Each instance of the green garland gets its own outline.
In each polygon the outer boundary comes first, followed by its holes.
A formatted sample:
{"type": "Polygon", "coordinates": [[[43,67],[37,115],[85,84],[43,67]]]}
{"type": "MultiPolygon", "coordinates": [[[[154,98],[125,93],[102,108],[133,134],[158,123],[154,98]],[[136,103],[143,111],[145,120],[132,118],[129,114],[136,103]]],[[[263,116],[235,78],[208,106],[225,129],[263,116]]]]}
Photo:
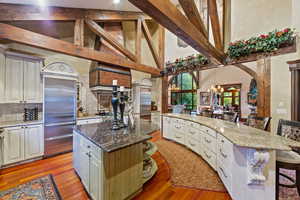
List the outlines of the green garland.
{"type": "Polygon", "coordinates": [[[166,64],[166,68],[165,68],[163,73],[167,75],[175,74],[179,73],[184,72],[199,70],[201,67],[210,63],[208,59],[202,55],[200,54],[196,54],[198,55],[194,55],[183,58],[176,59],[176,61],[172,63],[171,62],[167,62],[166,64]]]}
{"type": "Polygon", "coordinates": [[[233,59],[237,59],[241,57],[249,56],[250,54],[257,53],[270,53],[275,51],[279,49],[280,48],[287,47],[293,45],[293,44],[295,40],[295,32],[289,28],[287,28],[281,31],[275,30],[267,34],[263,34],[258,37],[253,37],[247,40],[241,40],[230,43],[227,54],[228,54],[229,58],[233,59]]]}

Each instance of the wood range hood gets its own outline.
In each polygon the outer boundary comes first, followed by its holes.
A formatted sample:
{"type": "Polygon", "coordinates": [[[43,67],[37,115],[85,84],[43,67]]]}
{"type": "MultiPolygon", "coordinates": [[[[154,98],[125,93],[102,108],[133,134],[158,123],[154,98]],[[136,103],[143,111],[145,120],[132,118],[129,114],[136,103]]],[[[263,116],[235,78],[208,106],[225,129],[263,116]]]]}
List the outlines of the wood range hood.
{"type": "MultiPolygon", "coordinates": [[[[112,91],[112,80],[118,80],[118,85],[130,89],[131,87],[131,73],[130,69],[114,66],[110,66],[96,62],[92,62],[90,69],[89,75],[90,85],[91,90],[98,93],[102,91],[112,91]]],[[[124,37],[122,28],[122,24],[119,22],[109,22],[111,23],[106,23],[102,25],[103,29],[111,34],[120,44],[124,44],[124,37]]],[[[126,57],[122,54],[111,45],[99,36],[96,36],[95,43],[95,50],[96,50],[124,58],[126,57]]]]}

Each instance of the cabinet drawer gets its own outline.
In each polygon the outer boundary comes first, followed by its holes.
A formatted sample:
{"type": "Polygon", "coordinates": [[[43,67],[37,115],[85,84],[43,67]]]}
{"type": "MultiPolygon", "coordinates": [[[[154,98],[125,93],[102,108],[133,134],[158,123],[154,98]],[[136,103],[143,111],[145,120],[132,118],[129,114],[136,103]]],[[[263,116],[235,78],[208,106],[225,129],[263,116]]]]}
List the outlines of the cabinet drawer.
{"type": "Polygon", "coordinates": [[[215,153],[217,152],[216,149],[217,145],[216,147],[216,138],[215,138],[208,134],[204,133],[202,136],[202,141],[203,145],[211,151],[215,153]]]}
{"type": "Polygon", "coordinates": [[[189,127],[188,129],[187,127],[187,131],[186,134],[190,137],[194,138],[196,140],[200,141],[201,132],[197,130],[197,129],[193,127],[189,127]]]}
{"type": "Polygon", "coordinates": [[[174,131],[174,135],[173,139],[177,142],[183,144],[185,144],[185,138],[183,133],[178,131],[174,131]]]}
{"type": "Polygon", "coordinates": [[[223,163],[223,165],[227,166],[231,166],[232,161],[233,157],[233,144],[230,142],[225,138],[221,135],[218,135],[217,144],[217,155],[218,161],[219,163],[223,163]]]}
{"type": "Polygon", "coordinates": [[[216,169],[216,154],[212,152],[208,149],[204,147],[202,152],[203,158],[203,159],[207,161],[212,168],[216,171],[217,167],[216,169]]]}
{"type": "Polygon", "coordinates": [[[81,148],[82,149],[87,152],[91,152],[93,155],[95,157],[100,160],[101,160],[102,156],[102,152],[100,148],[90,141],[84,137],[80,135],[80,139],[79,143],[81,148]]]}
{"type": "Polygon", "coordinates": [[[187,136],[186,135],[185,142],[186,146],[189,148],[193,151],[197,153],[198,154],[200,154],[200,143],[199,141],[194,139],[193,137],[187,136]]]}
{"type": "Polygon", "coordinates": [[[232,177],[230,171],[231,170],[227,170],[229,169],[222,166],[218,166],[217,173],[218,171],[219,176],[229,193],[231,193],[232,185],[232,177]]]}
{"type": "Polygon", "coordinates": [[[92,124],[96,123],[100,123],[101,121],[101,119],[87,119],[83,120],[84,119],[80,120],[77,120],[77,123],[75,124],[79,125],[92,124]]]}
{"type": "Polygon", "coordinates": [[[214,130],[204,126],[200,126],[202,127],[200,128],[202,132],[203,132],[210,135],[211,136],[215,138],[217,137],[217,134],[215,130],[214,132],[214,130]]]}

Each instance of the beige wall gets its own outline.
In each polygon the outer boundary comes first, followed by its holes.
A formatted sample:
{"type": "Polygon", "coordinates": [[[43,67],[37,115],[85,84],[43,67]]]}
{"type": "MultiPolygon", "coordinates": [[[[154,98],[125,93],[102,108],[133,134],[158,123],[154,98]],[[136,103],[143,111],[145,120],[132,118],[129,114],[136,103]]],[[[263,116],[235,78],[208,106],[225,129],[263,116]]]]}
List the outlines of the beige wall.
{"type": "MultiPolygon", "coordinates": [[[[198,97],[200,96],[199,92],[202,91],[206,91],[211,88],[212,85],[236,84],[240,84],[242,85],[241,94],[241,113],[242,117],[246,117],[249,113],[250,110],[248,109],[247,98],[247,93],[249,89],[250,82],[252,78],[247,74],[239,69],[233,66],[229,66],[231,67],[225,67],[220,69],[216,69],[206,70],[201,72],[200,87],[198,91],[198,97]]],[[[198,104],[199,106],[199,101],[198,104]]]]}
{"type": "MultiPolygon", "coordinates": [[[[299,13],[300,3],[298,0],[289,0],[285,1],[279,0],[271,0],[273,1],[263,0],[252,1],[244,0],[232,0],[232,31],[231,40],[246,39],[254,35],[271,31],[277,28],[295,27],[300,31],[300,11],[299,13]]],[[[291,54],[274,57],[271,58],[271,107],[272,127],[272,131],[276,131],[278,120],[281,118],[286,119],[290,119],[291,114],[290,110],[291,104],[291,96],[290,73],[286,61],[299,58],[300,56],[299,50],[298,53],[291,54]]],[[[251,65],[255,65],[255,63],[250,63],[251,65]]]]}

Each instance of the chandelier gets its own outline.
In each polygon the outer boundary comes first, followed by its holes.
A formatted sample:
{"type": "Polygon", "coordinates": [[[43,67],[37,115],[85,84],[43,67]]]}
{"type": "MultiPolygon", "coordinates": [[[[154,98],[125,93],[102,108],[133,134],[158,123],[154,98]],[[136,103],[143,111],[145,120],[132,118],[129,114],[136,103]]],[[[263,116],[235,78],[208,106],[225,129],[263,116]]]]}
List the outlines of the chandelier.
{"type": "Polygon", "coordinates": [[[224,92],[224,88],[219,85],[215,86],[213,84],[209,90],[208,88],[208,92],[214,92],[212,93],[220,94],[224,92]]]}

